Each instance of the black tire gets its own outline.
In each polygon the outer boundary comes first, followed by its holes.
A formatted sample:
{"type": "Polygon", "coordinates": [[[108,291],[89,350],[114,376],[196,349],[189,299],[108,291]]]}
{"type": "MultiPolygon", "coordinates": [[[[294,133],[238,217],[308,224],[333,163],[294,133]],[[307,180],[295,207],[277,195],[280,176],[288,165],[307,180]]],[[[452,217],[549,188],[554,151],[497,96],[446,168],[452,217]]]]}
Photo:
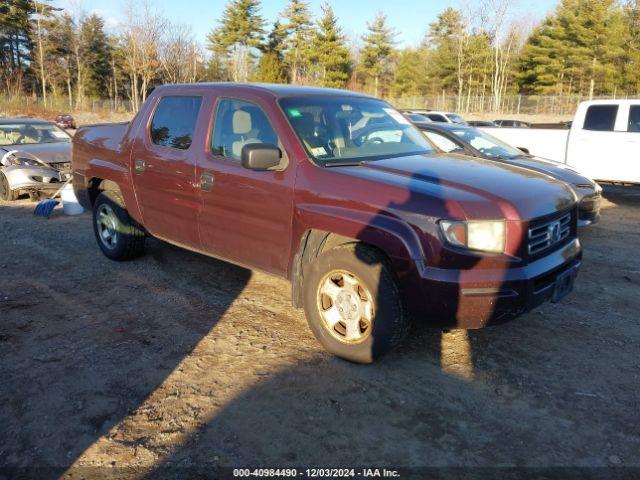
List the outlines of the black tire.
{"type": "Polygon", "coordinates": [[[122,198],[118,192],[112,191],[104,191],[97,198],[93,207],[93,224],[96,240],[104,255],[115,261],[126,261],[134,259],[140,256],[144,253],[146,234],[139,224],[129,216],[122,198]],[[112,230],[115,234],[108,242],[105,238],[108,234],[102,235],[107,230],[112,230]],[[108,212],[108,220],[112,228],[105,228],[105,216],[108,212]]]}
{"type": "Polygon", "coordinates": [[[4,173],[0,172],[0,199],[4,201],[15,201],[18,196],[18,192],[13,191],[10,189],[8,181],[4,173]]]}
{"type": "Polygon", "coordinates": [[[341,358],[358,363],[370,363],[399,345],[409,333],[410,324],[392,268],[386,256],[375,249],[362,244],[348,244],[324,252],[310,265],[305,273],[303,289],[304,307],[308,323],[315,336],[327,351],[341,358]],[[359,280],[359,284],[367,290],[373,303],[373,319],[371,323],[369,335],[357,343],[349,343],[338,338],[336,331],[332,331],[321,315],[320,289],[330,273],[337,271],[346,271],[359,280]]]}

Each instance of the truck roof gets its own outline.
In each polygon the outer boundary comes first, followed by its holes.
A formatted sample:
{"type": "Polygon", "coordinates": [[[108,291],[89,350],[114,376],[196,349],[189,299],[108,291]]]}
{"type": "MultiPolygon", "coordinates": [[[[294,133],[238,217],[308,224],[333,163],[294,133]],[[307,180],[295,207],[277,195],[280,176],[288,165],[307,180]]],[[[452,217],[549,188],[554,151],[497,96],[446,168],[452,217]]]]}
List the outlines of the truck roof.
{"type": "Polygon", "coordinates": [[[375,98],[364,94],[347,90],[282,84],[256,83],[211,82],[196,83],[168,84],[158,87],[158,91],[178,89],[195,91],[205,89],[215,89],[220,91],[237,92],[244,90],[255,92],[263,92],[277,98],[295,96],[313,95],[336,96],[345,96],[369,98],[375,98]]]}
{"type": "Polygon", "coordinates": [[[581,105],[640,105],[640,99],[599,99],[597,100],[593,100],[581,102],[581,105]]]}

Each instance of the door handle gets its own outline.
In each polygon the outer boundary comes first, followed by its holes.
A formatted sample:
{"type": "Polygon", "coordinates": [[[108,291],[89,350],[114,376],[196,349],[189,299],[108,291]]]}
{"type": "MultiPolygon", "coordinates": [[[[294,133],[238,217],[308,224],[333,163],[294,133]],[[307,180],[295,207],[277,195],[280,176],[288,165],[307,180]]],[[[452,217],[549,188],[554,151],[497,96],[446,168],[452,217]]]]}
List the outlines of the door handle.
{"type": "Polygon", "coordinates": [[[210,191],[213,189],[214,183],[214,178],[213,174],[207,173],[203,173],[200,177],[200,189],[204,191],[210,191]]]}
{"type": "Polygon", "coordinates": [[[144,160],[140,159],[136,159],[134,163],[134,169],[136,174],[140,175],[145,172],[146,165],[144,160]]]}

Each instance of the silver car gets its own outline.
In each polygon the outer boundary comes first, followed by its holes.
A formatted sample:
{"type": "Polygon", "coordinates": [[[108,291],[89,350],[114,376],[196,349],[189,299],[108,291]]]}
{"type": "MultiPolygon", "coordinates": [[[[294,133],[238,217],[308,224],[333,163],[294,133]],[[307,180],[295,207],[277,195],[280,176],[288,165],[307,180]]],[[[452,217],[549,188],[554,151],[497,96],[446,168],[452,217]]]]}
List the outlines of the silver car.
{"type": "Polygon", "coordinates": [[[36,199],[43,194],[53,193],[69,178],[71,169],[71,136],[51,122],[41,120],[22,118],[14,119],[0,119],[0,199],[7,201],[15,200],[20,194],[25,193],[36,199]]]}

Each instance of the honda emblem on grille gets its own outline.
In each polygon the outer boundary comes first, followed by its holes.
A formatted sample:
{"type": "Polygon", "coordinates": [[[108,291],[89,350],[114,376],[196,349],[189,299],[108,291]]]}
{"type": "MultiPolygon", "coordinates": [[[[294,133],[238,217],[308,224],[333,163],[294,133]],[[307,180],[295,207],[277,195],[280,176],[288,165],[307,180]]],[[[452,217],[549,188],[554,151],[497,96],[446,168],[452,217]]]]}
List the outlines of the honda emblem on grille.
{"type": "Polygon", "coordinates": [[[555,222],[550,223],[547,228],[549,239],[551,243],[555,243],[559,241],[560,240],[561,232],[561,225],[559,221],[555,221],[555,222]]]}

